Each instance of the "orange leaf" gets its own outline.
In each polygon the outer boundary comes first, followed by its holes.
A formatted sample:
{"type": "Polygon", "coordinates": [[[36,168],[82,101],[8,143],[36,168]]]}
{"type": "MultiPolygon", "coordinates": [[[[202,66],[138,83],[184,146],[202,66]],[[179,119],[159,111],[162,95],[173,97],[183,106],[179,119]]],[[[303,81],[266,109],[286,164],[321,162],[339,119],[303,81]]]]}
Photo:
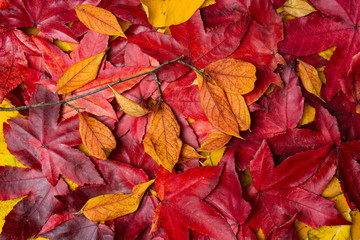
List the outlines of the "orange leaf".
{"type": "Polygon", "coordinates": [[[319,77],[317,70],[311,65],[305,62],[301,61],[299,61],[299,73],[302,83],[307,91],[313,94],[319,98],[323,101],[324,101],[321,97],[321,93],[322,83],[319,77]]]}
{"type": "Polygon", "coordinates": [[[110,88],[114,94],[117,101],[122,111],[131,116],[136,117],[140,117],[145,115],[150,112],[149,111],[148,109],[144,108],[135,102],[123,96],[117,92],[111,87],[110,88]]]}
{"type": "Polygon", "coordinates": [[[253,64],[239,60],[230,58],[225,58],[212,63],[205,67],[205,74],[209,76],[213,80],[217,83],[216,84],[223,88],[225,92],[229,92],[237,94],[245,94],[250,92],[254,89],[254,85],[256,78],[255,74],[256,70],[255,66],[253,64]]]}
{"type": "Polygon", "coordinates": [[[89,199],[85,205],[83,209],[83,214],[89,219],[94,222],[105,221],[111,220],[134,212],[136,211],[148,187],[155,181],[153,180],[147,182],[134,186],[130,194],[119,193],[102,195],[89,199]]]}
{"type": "Polygon", "coordinates": [[[110,12],[102,8],[94,6],[90,4],[83,5],[79,5],[75,7],[76,13],[80,21],[90,29],[94,31],[102,34],[109,35],[120,36],[126,38],[126,36],[123,31],[116,17],[110,12]]]}
{"type": "Polygon", "coordinates": [[[110,129],[105,125],[99,121],[94,118],[79,113],[79,129],[82,141],[85,146],[90,154],[100,159],[106,159],[111,150],[116,148],[116,141],[110,129]]]}
{"type": "Polygon", "coordinates": [[[160,165],[161,165],[169,171],[171,172],[175,164],[178,162],[182,146],[182,142],[179,137],[180,133],[180,127],[173,113],[170,108],[166,103],[162,102],[160,106],[153,112],[151,117],[148,134],[143,141],[146,154],[147,153],[160,165]]]}
{"type": "Polygon", "coordinates": [[[350,230],[351,235],[351,239],[360,239],[360,213],[358,209],[355,210],[350,212],[351,217],[352,219],[352,223],[353,223],[350,230]]]}
{"type": "Polygon", "coordinates": [[[193,159],[198,158],[205,158],[197,152],[193,147],[187,144],[183,144],[180,155],[180,158],[179,163],[185,163],[193,159]]]}
{"type": "Polygon", "coordinates": [[[236,118],[232,111],[231,106],[223,90],[219,87],[210,83],[207,83],[200,74],[197,73],[197,79],[200,91],[200,100],[201,106],[210,123],[216,128],[227,134],[238,137],[240,137],[239,130],[236,118]]]}
{"type": "Polygon", "coordinates": [[[213,132],[212,132],[206,137],[202,143],[200,148],[196,149],[199,151],[202,151],[211,152],[219,149],[225,146],[230,140],[232,136],[231,136],[220,131],[215,131],[213,132]]]}
{"type": "Polygon", "coordinates": [[[226,95],[231,106],[233,112],[236,118],[240,131],[245,131],[249,129],[250,128],[251,120],[249,111],[245,100],[243,96],[239,94],[235,94],[227,91],[226,95]]]}
{"type": "Polygon", "coordinates": [[[83,60],[73,65],[64,72],[58,81],[57,85],[56,92],[60,94],[67,94],[83,86],[92,81],[96,78],[101,61],[105,54],[105,52],[103,52],[83,60]]]}

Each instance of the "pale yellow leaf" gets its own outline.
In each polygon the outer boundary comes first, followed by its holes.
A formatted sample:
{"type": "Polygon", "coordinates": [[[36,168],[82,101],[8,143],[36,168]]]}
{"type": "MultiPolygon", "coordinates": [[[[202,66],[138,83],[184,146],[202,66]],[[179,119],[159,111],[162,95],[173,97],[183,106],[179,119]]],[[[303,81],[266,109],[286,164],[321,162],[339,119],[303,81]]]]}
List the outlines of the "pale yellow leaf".
{"type": "Polygon", "coordinates": [[[318,53],[318,55],[324,58],[329,61],[333,54],[336,49],[336,46],[332,46],[334,47],[331,47],[325,50],[318,53]]]}
{"type": "Polygon", "coordinates": [[[254,65],[250,63],[235,59],[231,58],[226,58],[211,63],[204,69],[205,75],[209,76],[211,80],[224,89],[225,92],[230,92],[236,94],[245,94],[250,92],[254,89],[254,85],[256,80],[255,72],[256,74],[256,69],[254,65]]]}
{"type": "Polygon", "coordinates": [[[159,107],[153,112],[151,118],[148,132],[146,136],[143,141],[145,152],[149,154],[158,164],[163,166],[166,169],[171,172],[173,168],[178,161],[182,147],[182,142],[179,137],[180,133],[180,127],[177,121],[175,116],[169,106],[163,101],[159,107]]]}
{"type": "Polygon", "coordinates": [[[155,180],[150,180],[150,181],[134,186],[130,194],[118,193],[102,195],[89,199],[85,205],[82,212],[87,218],[94,222],[105,221],[111,220],[134,212],[136,211],[145,193],[148,188],[155,180]]]}
{"type": "Polygon", "coordinates": [[[306,103],[305,103],[302,117],[299,122],[298,125],[298,127],[302,126],[314,121],[315,119],[315,115],[316,111],[315,108],[310,105],[306,103]]]}
{"type": "Polygon", "coordinates": [[[308,232],[308,239],[311,240],[323,240],[327,239],[332,240],[351,240],[350,233],[350,225],[342,225],[338,226],[322,226],[317,230],[318,229],[313,229],[308,232]]]}
{"type": "Polygon", "coordinates": [[[197,77],[198,84],[200,91],[200,103],[203,110],[209,121],[214,127],[223,132],[229,135],[235,136],[240,138],[239,129],[236,118],[233,112],[230,104],[223,89],[218,86],[214,85],[210,83],[206,82],[200,74],[196,73],[197,77]]]}
{"type": "Polygon", "coordinates": [[[116,148],[116,141],[110,129],[105,125],[96,119],[83,114],[79,113],[79,130],[81,137],[83,143],[91,155],[100,159],[106,159],[108,155],[112,150],[116,148]]]}
{"type": "Polygon", "coordinates": [[[56,91],[59,94],[67,94],[79,88],[96,79],[97,74],[102,60],[106,52],[103,52],[83,60],[73,65],[66,70],[62,75],[58,81],[56,91]]]}
{"type": "Polygon", "coordinates": [[[213,131],[215,132],[211,132],[203,141],[200,147],[201,148],[196,149],[199,151],[203,151],[210,152],[215,151],[225,146],[230,140],[232,136],[224,133],[220,131],[213,131]]]}
{"type": "Polygon", "coordinates": [[[68,187],[70,191],[74,191],[79,185],[68,179],[61,175],[61,176],[64,180],[68,186],[68,187]]]}
{"type": "Polygon", "coordinates": [[[150,112],[148,109],[144,108],[135,102],[123,96],[117,92],[111,87],[110,87],[115,96],[116,99],[122,111],[127,114],[134,117],[140,117],[145,115],[150,112]]]}
{"type": "Polygon", "coordinates": [[[120,36],[126,38],[126,36],[123,31],[115,16],[110,12],[102,8],[94,6],[90,4],[83,5],[79,5],[75,7],[76,13],[80,21],[90,29],[94,31],[102,34],[109,35],[120,36]]]}
{"type": "Polygon", "coordinates": [[[317,11],[305,0],[287,0],[283,6],[284,10],[285,11],[293,16],[298,17],[302,17],[307,15],[311,13],[317,11]]]}
{"type": "Polygon", "coordinates": [[[319,77],[317,70],[311,65],[302,61],[299,61],[299,72],[302,83],[307,91],[313,94],[319,98],[323,101],[324,101],[321,97],[321,93],[322,83],[319,77]]]}
{"type": "Polygon", "coordinates": [[[201,7],[206,0],[180,0],[182,1],[174,0],[141,0],[142,5],[147,15],[150,24],[156,27],[161,27],[181,24],[181,23],[185,22],[190,19],[197,9],[201,7]]]}
{"type": "Polygon", "coordinates": [[[226,95],[230,104],[232,110],[236,118],[240,131],[245,131],[249,129],[250,128],[251,120],[249,111],[245,100],[243,96],[239,94],[235,94],[231,92],[227,92],[226,95]]]}
{"type": "Polygon", "coordinates": [[[78,45],[79,44],[74,43],[66,42],[55,39],[54,42],[54,44],[60,48],[62,50],[66,52],[69,51],[74,51],[78,45]]]}

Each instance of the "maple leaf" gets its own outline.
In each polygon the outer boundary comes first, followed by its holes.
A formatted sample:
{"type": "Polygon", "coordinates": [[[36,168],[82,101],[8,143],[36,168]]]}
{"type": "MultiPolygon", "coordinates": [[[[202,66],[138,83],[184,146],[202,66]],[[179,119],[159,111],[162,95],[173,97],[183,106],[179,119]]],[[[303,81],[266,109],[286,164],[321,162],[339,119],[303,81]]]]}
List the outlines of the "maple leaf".
{"type": "Polygon", "coordinates": [[[339,223],[340,219],[337,212],[333,207],[334,203],[299,187],[299,185],[305,182],[316,170],[322,162],[330,148],[324,147],[316,150],[312,150],[294,155],[283,162],[275,168],[273,163],[272,154],[265,140],[264,140],[254,158],[250,163],[250,172],[253,180],[253,184],[251,188],[247,189],[252,200],[252,211],[248,219],[245,224],[250,226],[257,231],[260,226],[266,236],[274,229],[278,227],[287,221],[285,215],[292,216],[297,213],[299,220],[315,227],[321,225],[334,224],[339,223]],[[306,168],[306,172],[300,170],[306,168]]]}
{"type": "MultiPolygon", "coordinates": [[[[205,31],[199,10],[186,22],[179,25],[170,27],[171,32],[171,36],[155,32],[143,32],[128,38],[129,41],[138,45],[143,51],[161,62],[165,62],[185,54],[184,60],[198,68],[204,68],[212,62],[221,59],[225,58],[231,54],[238,46],[242,37],[247,29],[248,21],[244,23],[240,21],[226,25],[222,25],[215,29],[205,31]],[[211,43],[204,46],[203,42],[211,43]]],[[[188,68],[184,67],[179,64],[175,64],[170,67],[162,69],[167,71],[161,71],[159,76],[161,80],[172,81],[189,71],[188,68]],[[169,68],[173,69],[170,72],[169,68]]]]}
{"type": "Polygon", "coordinates": [[[323,88],[322,93],[326,100],[330,100],[341,90],[339,82],[348,82],[347,77],[347,73],[353,56],[360,51],[358,42],[360,41],[358,28],[353,27],[359,25],[359,21],[358,16],[359,12],[359,6],[356,0],[346,1],[333,0],[329,1],[321,1],[309,0],[310,3],[326,17],[323,17],[319,14],[315,13],[308,16],[291,20],[285,22],[285,40],[279,44],[280,53],[293,54],[297,56],[305,56],[319,52],[336,45],[336,49],[325,69],[325,74],[327,82],[323,88]]]}
{"type": "Polygon", "coordinates": [[[81,216],[76,216],[62,223],[55,228],[48,232],[41,234],[41,237],[45,237],[54,240],[63,240],[61,239],[67,240],[78,239],[101,240],[110,240],[114,239],[114,232],[107,226],[103,224],[96,223],[89,220],[83,216],[79,215],[81,216]]]}
{"type": "Polygon", "coordinates": [[[55,209],[59,206],[60,202],[54,196],[59,195],[68,194],[68,189],[66,184],[61,178],[54,187],[49,183],[46,177],[39,171],[35,169],[11,168],[13,167],[4,166],[6,167],[0,167],[0,185],[2,190],[0,196],[0,200],[6,200],[16,198],[22,196],[27,196],[17,204],[5,219],[5,224],[1,233],[0,239],[26,239],[37,233],[45,223],[55,209]]]}
{"type": "Polygon", "coordinates": [[[77,43],[78,41],[74,34],[69,27],[64,24],[75,21],[77,19],[75,14],[74,7],[81,4],[90,3],[96,5],[101,1],[97,0],[82,0],[68,1],[54,2],[50,0],[42,1],[35,0],[27,1],[17,0],[15,1],[11,1],[8,8],[1,11],[0,16],[1,22],[8,28],[32,27],[35,26],[43,33],[55,39],[58,39],[63,41],[77,43]]]}
{"type": "Polygon", "coordinates": [[[178,174],[170,173],[162,169],[157,177],[155,181],[156,191],[161,202],[157,206],[153,221],[152,232],[156,231],[161,225],[170,239],[189,239],[189,233],[188,228],[211,237],[222,239],[236,239],[230,227],[222,216],[214,209],[201,200],[207,196],[215,187],[219,180],[222,168],[218,167],[201,167],[197,168],[193,168],[185,172],[178,174]]]}
{"type": "MultiPolygon", "coordinates": [[[[28,167],[37,169],[41,169],[44,175],[52,185],[56,184],[60,174],[64,175],[71,180],[79,184],[92,183],[102,183],[103,181],[97,172],[94,166],[88,158],[77,150],[70,147],[81,143],[78,128],[78,120],[74,118],[69,119],[58,124],[59,113],[60,105],[29,109],[29,120],[18,118],[9,120],[9,125],[4,125],[4,135],[7,142],[12,142],[8,146],[9,151],[21,162],[28,167]],[[83,169],[79,173],[78,169],[83,169]]],[[[45,89],[43,86],[39,86],[31,101],[31,104],[46,102],[55,102],[59,100],[57,96],[45,89]]]]}

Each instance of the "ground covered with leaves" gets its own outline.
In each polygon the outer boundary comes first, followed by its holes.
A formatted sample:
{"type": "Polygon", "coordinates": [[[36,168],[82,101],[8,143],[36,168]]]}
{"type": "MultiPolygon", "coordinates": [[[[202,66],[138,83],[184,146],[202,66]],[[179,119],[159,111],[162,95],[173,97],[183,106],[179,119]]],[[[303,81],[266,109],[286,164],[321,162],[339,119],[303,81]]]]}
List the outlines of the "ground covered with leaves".
{"type": "Polygon", "coordinates": [[[0,0],[0,190],[0,239],[82,239],[86,240],[135,239],[197,239],[360,239],[360,130],[360,1],[356,0],[165,0],[76,0],[50,1],[0,0]]]}

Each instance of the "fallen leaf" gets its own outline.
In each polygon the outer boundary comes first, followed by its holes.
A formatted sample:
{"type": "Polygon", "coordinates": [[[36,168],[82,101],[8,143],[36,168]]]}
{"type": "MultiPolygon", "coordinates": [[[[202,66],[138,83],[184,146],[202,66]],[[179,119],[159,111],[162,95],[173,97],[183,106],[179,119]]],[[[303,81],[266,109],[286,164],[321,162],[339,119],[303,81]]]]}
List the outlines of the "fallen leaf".
{"type": "Polygon", "coordinates": [[[150,24],[156,27],[162,27],[180,24],[187,21],[195,12],[195,11],[201,7],[205,0],[186,0],[182,1],[168,0],[141,0],[142,5],[144,8],[149,20],[150,24]]]}
{"type": "Polygon", "coordinates": [[[202,151],[211,152],[219,149],[225,146],[230,140],[232,136],[231,136],[220,131],[215,131],[213,132],[212,132],[205,138],[201,144],[200,148],[196,149],[199,151],[202,151]]]}
{"type": "Polygon", "coordinates": [[[161,165],[169,171],[171,172],[176,163],[178,162],[182,146],[182,142],[179,137],[180,133],[180,127],[173,113],[168,105],[163,101],[159,107],[153,112],[151,118],[149,128],[147,135],[143,141],[146,154],[147,153],[160,165],[161,165]]]}
{"type": "Polygon", "coordinates": [[[149,113],[150,112],[148,109],[144,108],[135,102],[125,97],[120,94],[115,90],[111,87],[110,87],[115,96],[116,99],[122,111],[123,111],[127,114],[134,117],[140,117],[145,115],[149,113]]]}
{"type": "Polygon", "coordinates": [[[322,100],[321,95],[321,93],[322,83],[319,77],[317,70],[311,65],[305,62],[301,61],[299,61],[299,73],[302,83],[307,91],[313,94],[322,100]]]}
{"type": "Polygon", "coordinates": [[[179,163],[185,163],[193,159],[198,158],[205,158],[197,152],[193,147],[187,144],[183,144],[182,147],[180,155],[179,163]]]}
{"type": "Polygon", "coordinates": [[[105,54],[105,52],[103,52],[83,60],[75,64],[70,67],[64,72],[60,78],[57,83],[56,92],[60,94],[67,94],[83,86],[92,81],[96,78],[100,65],[101,61],[105,54]]]}
{"type": "Polygon", "coordinates": [[[197,80],[199,84],[200,94],[200,100],[201,106],[207,117],[210,123],[216,128],[225,133],[233,136],[240,137],[239,133],[239,129],[236,118],[229,103],[225,93],[221,88],[206,81],[203,76],[197,73],[197,80]]]}
{"type": "Polygon", "coordinates": [[[24,198],[25,197],[21,197],[13,199],[10,200],[0,201],[0,235],[3,227],[5,223],[5,218],[10,212],[16,204],[24,198]]]}
{"type": "Polygon", "coordinates": [[[255,66],[253,64],[239,60],[231,58],[226,58],[211,63],[204,68],[205,75],[209,76],[211,80],[223,88],[224,91],[235,94],[245,94],[250,92],[254,89],[254,85],[256,78],[255,74],[256,70],[255,66]]]}
{"type": "Polygon", "coordinates": [[[347,240],[351,240],[350,234],[350,230],[351,226],[349,225],[342,225],[338,226],[322,226],[318,229],[313,229],[308,232],[308,239],[311,240],[331,239],[347,240]]]}
{"type": "Polygon", "coordinates": [[[136,211],[147,189],[155,180],[152,180],[145,183],[139,184],[135,186],[130,194],[118,193],[103,195],[98,196],[90,199],[86,203],[82,213],[89,219],[94,222],[105,221],[111,220],[131,213],[136,211]]]}
{"type": "Polygon", "coordinates": [[[110,129],[104,124],[94,118],[88,116],[83,114],[79,113],[79,130],[83,144],[84,144],[91,155],[96,157],[100,159],[106,159],[112,150],[116,148],[116,141],[110,129]]]}
{"type": "Polygon", "coordinates": [[[94,31],[102,34],[109,35],[120,36],[126,38],[126,36],[120,26],[116,18],[112,13],[105,9],[89,4],[85,4],[83,5],[79,5],[75,7],[76,14],[81,22],[85,24],[88,28],[94,31]]]}
{"type": "Polygon", "coordinates": [[[310,14],[311,13],[317,11],[305,0],[287,0],[283,6],[284,10],[288,13],[296,17],[302,17],[310,14]]]}
{"type": "Polygon", "coordinates": [[[351,217],[352,221],[352,224],[350,230],[351,239],[360,239],[360,214],[358,209],[355,210],[350,212],[351,217]]]}
{"type": "Polygon", "coordinates": [[[300,120],[299,121],[297,126],[299,127],[307,124],[314,121],[315,119],[315,112],[316,114],[315,108],[310,105],[306,103],[305,102],[304,107],[303,114],[300,120]]]}
{"type": "Polygon", "coordinates": [[[245,100],[243,96],[239,94],[235,94],[230,92],[226,92],[226,95],[232,110],[236,118],[239,128],[240,131],[245,131],[249,129],[250,128],[251,120],[249,111],[245,100]]]}
{"type": "Polygon", "coordinates": [[[217,166],[221,160],[226,149],[226,147],[223,147],[219,149],[208,153],[207,152],[203,153],[202,153],[206,158],[206,160],[202,162],[200,162],[201,166],[217,166]]]}

